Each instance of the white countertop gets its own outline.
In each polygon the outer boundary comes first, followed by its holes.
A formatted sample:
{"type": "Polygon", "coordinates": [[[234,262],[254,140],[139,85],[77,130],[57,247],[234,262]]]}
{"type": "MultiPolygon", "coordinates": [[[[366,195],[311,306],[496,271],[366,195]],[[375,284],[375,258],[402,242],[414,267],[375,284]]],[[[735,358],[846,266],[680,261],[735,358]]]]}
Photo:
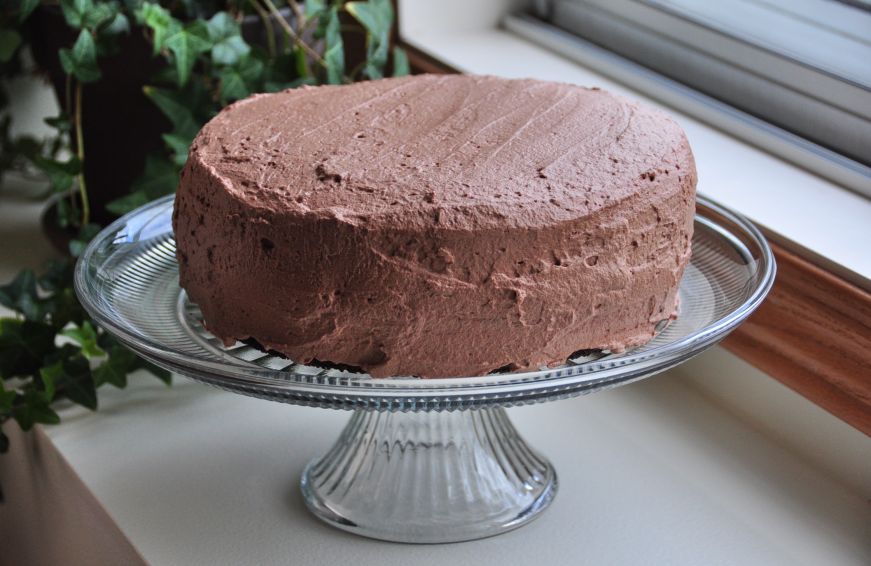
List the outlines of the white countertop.
{"type": "Polygon", "coordinates": [[[382,543],[325,527],[306,512],[296,484],[306,462],[328,448],[348,418],[347,412],[291,406],[243,397],[180,380],[171,389],[143,375],[127,391],[101,390],[101,411],[92,414],[78,407],[63,410],[64,425],[46,429],[52,440],[144,557],[152,564],[408,564],[533,564],[773,564],[842,565],[871,563],[871,504],[861,492],[729,412],[689,385],[679,370],[627,387],[571,400],[512,409],[508,411],[523,436],[553,461],[560,478],[560,490],[552,506],[539,520],[514,532],[489,539],[451,545],[417,546],[382,543]]]}

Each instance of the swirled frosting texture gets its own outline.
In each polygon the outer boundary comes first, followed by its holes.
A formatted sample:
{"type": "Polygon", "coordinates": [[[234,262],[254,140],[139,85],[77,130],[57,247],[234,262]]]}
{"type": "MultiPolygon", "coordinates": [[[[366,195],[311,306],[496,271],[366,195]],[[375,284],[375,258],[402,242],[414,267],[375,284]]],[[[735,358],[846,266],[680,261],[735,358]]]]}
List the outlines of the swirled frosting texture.
{"type": "Polygon", "coordinates": [[[562,363],[576,350],[599,348],[618,350],[649,341],[658,322],[675,316],[679,281],[690,256],[696,174],[692,155],[683,131],[665,114],[600,90],[555,83],[490,77],[426,75],[337,86],[305,88],[255,96],[229,106],[203,128],[191,148],[177,193],[174,221],[182,286],[201,307],[208,329],[227,342],[251,338],[302,363],[316,360],[360,366],[373,375],[470,376],[506,368],[531,368],[562,363]]]}

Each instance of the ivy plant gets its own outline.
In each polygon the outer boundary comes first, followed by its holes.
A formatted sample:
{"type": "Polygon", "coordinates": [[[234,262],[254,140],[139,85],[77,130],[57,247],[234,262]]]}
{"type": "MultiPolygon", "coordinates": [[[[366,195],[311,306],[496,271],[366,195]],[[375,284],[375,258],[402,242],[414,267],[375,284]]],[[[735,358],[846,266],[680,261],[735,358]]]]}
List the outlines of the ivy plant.
{"type": "MultiPolygon", "coordinates": [[[[22,271],[12,281],[0,287],[0,303],[14,314],[0,319],[0,424],[11,419],[26,431],[36,424],[58,424],[57,402],[64,399],[96,411],[98,404],[97,389],[105,385],[124,388],[130,373],[142,368],[169,384],[169,373],[137,357],[94,323],[79,304],[72,286],[74,260],[101,228],[92,222],[84,166],[86,156],[83,133],[87,125],[81,110],[85,84],[102,80],[100,57],[119,52],[119,38],[126,34],[143,34],[160,68],[143,92],[171,123],[171,130],[163,134],[164,149],[147,157],[144,170],[127,194],[108,205],[112,212],[119,215],[174,191],[190,145],[200,127],[226,105],[256,92],[273,92],[306,84],[339,84],[408,73],[408,59],[402,51],[389,45],[394,14],[390,0],[347,2],[331,0],[288,1],[277,4],[277,0],[175,0],[171,1],[115,0],[11,0],[0,9],[0,74],[5,79],[26,70],[27,24],[36,9],[59,9],[75,40],[56,54],[66,77],[60,115],[45,120],[55,133],[47,139],[11,135],[8,99],[0,81],[0,177],[9,172],[43,176],[52,192],[62,195],[57,208],[59,224],[77,234],[70,244],[69,257],[49,262],[40,273],[22,271]],[[365,33],[366,59],[352,70],[346,67],[345,35],[365,33]],[[245,17],[259,19],[265,41],[255,46],[244,39],[240,23],[245,17]]],[[[8,450],[9,440],[0,430],[0,453],[8,450]]]]}

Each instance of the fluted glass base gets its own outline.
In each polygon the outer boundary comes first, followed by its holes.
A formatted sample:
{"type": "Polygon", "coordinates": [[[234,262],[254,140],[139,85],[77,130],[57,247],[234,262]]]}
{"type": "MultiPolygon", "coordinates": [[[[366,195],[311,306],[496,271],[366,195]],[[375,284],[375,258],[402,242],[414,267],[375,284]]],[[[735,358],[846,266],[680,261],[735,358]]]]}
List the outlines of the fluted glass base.
{"type": "Polygon", "coordinates": [[[551,502],[557,488],[557,480],[553,467],[522,440],[502,407],[449,412],[392,412],[356,411],[336,443],[326,455],[310,463],[302,475],[301,486],[306,505],[320,519],[338,528],[372,538],[409,543],[436,543],[464,541],[496,535],[518,527],[537,517],[551,502]]]}

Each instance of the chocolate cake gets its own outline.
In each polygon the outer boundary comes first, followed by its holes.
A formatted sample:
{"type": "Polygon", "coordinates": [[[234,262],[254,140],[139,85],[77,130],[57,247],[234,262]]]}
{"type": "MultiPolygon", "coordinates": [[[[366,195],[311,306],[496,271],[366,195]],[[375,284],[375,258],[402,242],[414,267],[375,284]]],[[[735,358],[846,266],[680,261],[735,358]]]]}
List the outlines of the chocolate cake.
{"type": "Polygon", "coordinates": [[[601,90],[548,82],[454,75],[427,75],[338,86],[307,87],[255,96],[228,106],[204,127],[192,145],[176,196],[174,223],[181,285],[201,308],[208,329],[227,343],[250,338],[301,363],[318,360],[360,367],[374,376],[411,375],[426,377],[475,376],[496,370],[535,368],[562,363],[580,348],[620,350],[647,342],[660,321],[676,317],[678,284],[690,257],[696,175],[693,157],[682,129],[665,114],[601,90]]]}

